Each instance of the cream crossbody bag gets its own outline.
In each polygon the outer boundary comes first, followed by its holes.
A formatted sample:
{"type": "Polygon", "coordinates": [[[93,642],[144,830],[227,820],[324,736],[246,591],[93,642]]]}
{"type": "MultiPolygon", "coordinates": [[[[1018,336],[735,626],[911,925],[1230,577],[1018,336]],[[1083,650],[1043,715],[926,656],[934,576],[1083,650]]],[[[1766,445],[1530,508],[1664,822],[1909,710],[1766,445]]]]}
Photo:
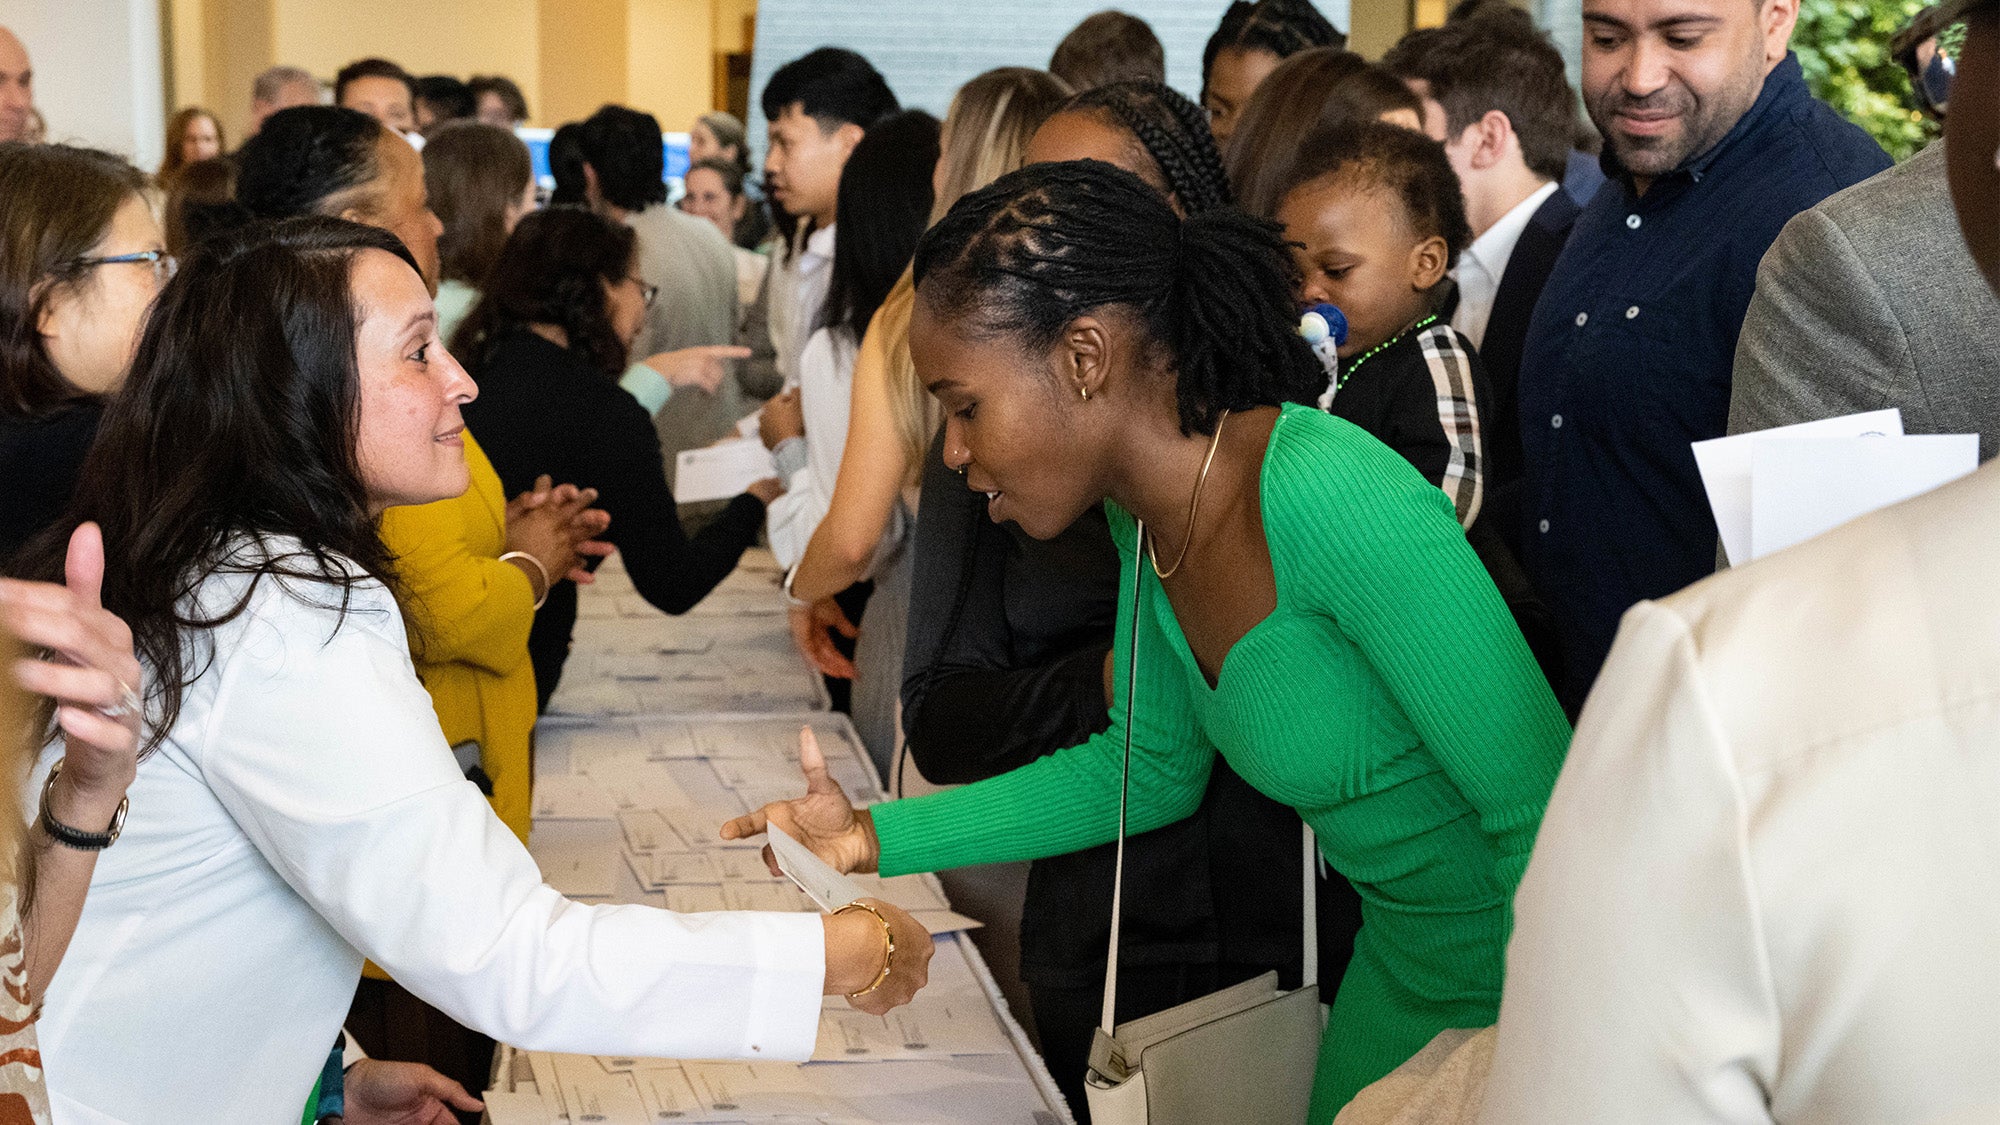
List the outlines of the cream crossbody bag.
{"type": "Polygon", "coordinates": [[[1136,642],[1143,589],[1143,522],[1135,539],[1135,579],[1129,655],[1117,858],[1101,1025],[1095,1036],[1086,1077],[1086,1096],[1093,1123],[1102,1125],[1301,1125],[1308,1111],[1324,1021],[1318,991],[1314,840],[1309,826],[1303,829],[1303,987],[1280,992],[1275,971],[1122,1025],[1114,1025],[1121,922],[1122,891],[1137,656],[1136,642]]]}

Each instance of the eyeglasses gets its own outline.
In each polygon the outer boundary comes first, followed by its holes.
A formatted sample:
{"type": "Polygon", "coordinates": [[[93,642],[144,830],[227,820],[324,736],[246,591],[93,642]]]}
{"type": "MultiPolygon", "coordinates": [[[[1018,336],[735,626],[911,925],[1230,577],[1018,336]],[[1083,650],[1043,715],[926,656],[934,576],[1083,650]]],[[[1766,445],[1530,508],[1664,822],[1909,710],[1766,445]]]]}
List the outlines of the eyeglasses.
{"type": "Polygon", "coordinates": [[[156,282],[164,283],[175,271],[177,263],[173,256],[162,250],[156,249],[146,251],[110,256],[75,258],[68,264],[71,268],[81,269],[112,264],[145,263],[151,268],[156,282]]]}
{"type": "Polygon", "coordinates": [[[642,278],[628,275],[626,280],[639,286],[642,294],[644,307],[650,309],[654,304],[660,291],[659,287],[645,282],[642,278]]]}

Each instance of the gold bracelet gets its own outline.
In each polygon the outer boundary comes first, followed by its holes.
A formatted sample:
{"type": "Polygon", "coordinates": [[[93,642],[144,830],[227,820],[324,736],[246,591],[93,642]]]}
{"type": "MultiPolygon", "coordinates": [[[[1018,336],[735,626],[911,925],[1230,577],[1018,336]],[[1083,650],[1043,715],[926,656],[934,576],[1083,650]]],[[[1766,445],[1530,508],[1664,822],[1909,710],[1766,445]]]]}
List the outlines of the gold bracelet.
{"type": "MultiPolygon", "coordinates": [[[[552,589],[552,584],[548,571],[538,558],[526,551],[507,551],[499,556],[497,560],[503,562],[518,558],[524,560],[535,568],[543,580],[543,588],[541,594],[533,604],[533,610],[539,610],[546,601],[552,589]]],[[[533,591],[533,584],[531,580],[531,594],[533,591]]]]}
{"type": "Polygon", "coordinates": [[[884,964],[879,974],[867,988],[847,994],[849,999],[857,999],[875,991],[889,978],[893,965],[893,959],[896,948],[892,929],[888,921],[877,908],[863,901],[857,900],[839,908],[832,913],[837,916],[853,910],[865,911],[875,917],[882,925],[885,943],[885,955],[884,964]]]}

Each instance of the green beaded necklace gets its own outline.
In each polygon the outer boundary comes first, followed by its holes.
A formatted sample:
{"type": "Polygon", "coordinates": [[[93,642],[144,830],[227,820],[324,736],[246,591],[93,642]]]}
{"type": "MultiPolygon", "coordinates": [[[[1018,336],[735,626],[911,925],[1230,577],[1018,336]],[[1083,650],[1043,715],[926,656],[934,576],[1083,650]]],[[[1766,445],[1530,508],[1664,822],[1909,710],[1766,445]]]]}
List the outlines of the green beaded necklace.
{"type": "Polygon", "coordinates": [[[1420,332],[1438,320],[1438,315],[1434,313],[1425,317],[1410,327],[1355,358],[1340,375],[1334,387],[1336,395],[1368,359],[1395,344],[1412,332],[1420,332]]]}

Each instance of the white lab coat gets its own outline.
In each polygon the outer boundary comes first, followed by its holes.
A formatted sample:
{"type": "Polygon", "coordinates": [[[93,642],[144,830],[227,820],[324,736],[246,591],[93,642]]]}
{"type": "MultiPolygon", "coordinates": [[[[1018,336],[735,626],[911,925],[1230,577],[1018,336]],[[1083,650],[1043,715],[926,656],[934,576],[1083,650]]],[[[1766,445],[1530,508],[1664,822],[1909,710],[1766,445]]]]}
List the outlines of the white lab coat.
{"type": "MultiPolygon", "coordinates": [[[[39,1035],[58,1122],[296,1123],[349,1006],[364,955],[458,1021],[507,1042],[550,1051],[658,1056],[806,1059],[813,1049],[824,969],[822,922],[812,915],[742,914],[683,916],[643,906],[574,904],[543,883],[534,861],[459,772],[409,658],[403,620],[391,596],[373,581],[357,589],[342,622],[328,588],[263,580],[238,619],[213,631],[213,661],[192,684],[169,738],[139,768],[123,838],[101,857],[76,937],[48,995],[39,1035]]],[[[236,599],[246,579],[211,576],[198,593],[210,607],[236,599]]],[[[49,750],[30,782],[36,786],[59,751],[49,750]]]]}

